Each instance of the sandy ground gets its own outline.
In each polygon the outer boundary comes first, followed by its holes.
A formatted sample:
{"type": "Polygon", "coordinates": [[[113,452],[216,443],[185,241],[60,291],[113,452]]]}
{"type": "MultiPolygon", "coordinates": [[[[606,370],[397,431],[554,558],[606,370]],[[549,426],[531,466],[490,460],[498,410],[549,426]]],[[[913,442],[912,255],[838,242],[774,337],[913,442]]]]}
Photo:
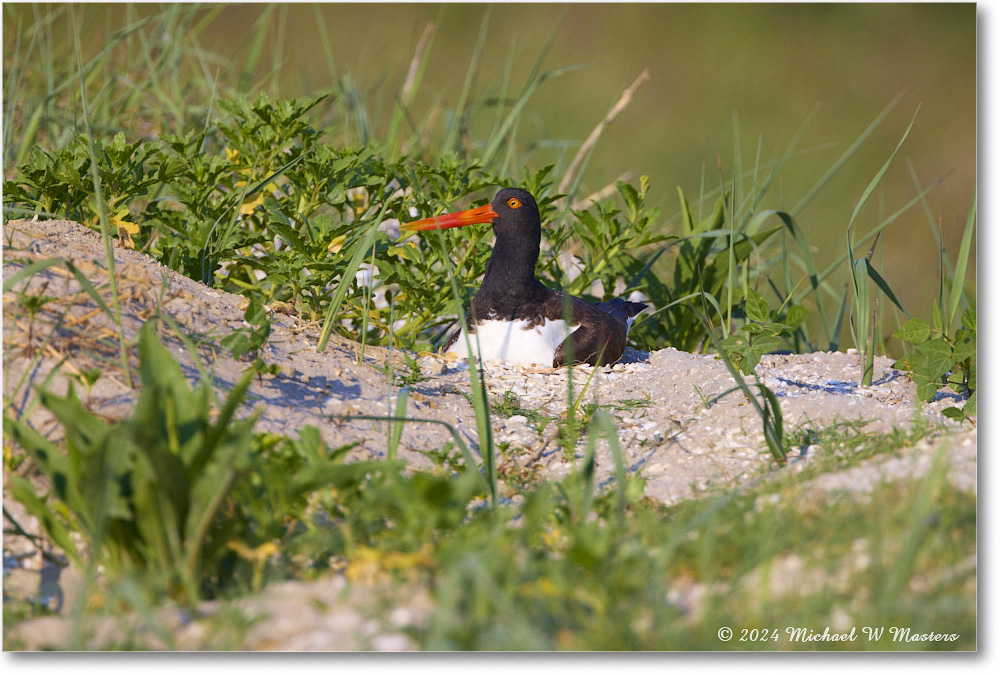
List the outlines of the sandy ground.
{"type": "MultiPolygon", "coordinates": [[[[646,496],[668,504],[693,497],[706,488],[741,484],[772,466],[756,411],[737,390],[723,363],[711,356],[689,354],[668,348],[646,353],[629,348],[622,363],[607,368],[576,367],[572,373],[574,393],[584,403],[598,403],[613,414],[629,470],[646,478],[646,496]]],[[[976,490],[976,428],[948,423],[940,410],[962,402],[945,392],[929,405],[918,404],[913,384],[884,357],[876,360],[874,385],[862,388],[858,355],[852,352],[764,356],[756,374],[779,397],[787,434],[844,421],[864,421],[869,431],[906,427],[916,419],[945,424],[952,430],[892,461],[875,458],[847,472],[822,477],[821,489],[852,490],[881,480],[923,473],[936,446],[948,446],[952,480],[964,489],[976,490]]],[[[261,411],[256,429],[295,436],[304,425],[318,426],[329,445],[359,442],[354,459],[385,456],[388,423],[343,419],[347,416],[394,414],[399,389],[386,374],[386,363],[399,374],[407,373],[400,351],[361,345],[334,336],[323,353],[316,352],[319,325],[301,325],[293,315],[271,311],[272,333],[260,357],[282,369],[278,375],[255,379],[241,414],[261,411]]],[[[48,384],[56,392],[66,390],[65,374],[100,367],[103,374],[84,399],[90,408],[113,420],[129,415],[136,398],[118,367],[116,329],[61,264],[39,273],[3,295],[4,393],[16,414],[21,414],[30,399],[30,386],[40,384],[65,357],[62,369],[48,384]],[[56,297],[31,324],[23,311],[13,320],[19,290],[56,297]],[[62,327],[52,333],[52,319],[70,306],[62,327]]],[[[200,357],[221,392],[229,388],[248,365],[211,346],[242,325],[246,299],[205,287],[132,250],[115,249],[124,331],[129,338],[157,311],[171,315],[190,336],[202,338],[200,357]]],[[[501,475],[547,479],[565,476],[583,455],[582,441],[574,455],[559,446],[552,417],[566,415],[567,372],[494,363],[486,365],[486,383],[493,402],[515,398],[520,407],[543,415],[493,416],[494,440],[502,448],[501,475]]],[[[4,229],[4,279],[30,262],[55,257],[69,259],[96,285],[107,284],[103,245],[98,233],[76,223],[13,221],[4,229]]],[[[426,355],[418,358],[423,379],[408,386],[407,416],[451,423],[476,453],[479,448],[466,364],[426,355]]],[[[452,439],[441,424],[412,423],[403,430],[398,456],[417,469],[433,465],[426,455],[452,439]]],[[[200,373],[179,340],[165,333],[164,339],[194,384],[200,373]]],[[[606,441],[598,443],[598,479],[603,486],[613,479],[613,465],[606,441]]],[[[29,416],[35,427],[53,439],[62,433],[45,411],[36,409],[29,416]]],[[[4,560],[30,552],[26,538],[4,535],[4,560]]],[[[811,460],[810,447],[794,451],[786,470],[794,470],[811,460]]],[[[24,512],[5,492],[4,506],[14,513],[24,512]]],[[[378,648],[368,640],[363,648],[378,648]]]]}

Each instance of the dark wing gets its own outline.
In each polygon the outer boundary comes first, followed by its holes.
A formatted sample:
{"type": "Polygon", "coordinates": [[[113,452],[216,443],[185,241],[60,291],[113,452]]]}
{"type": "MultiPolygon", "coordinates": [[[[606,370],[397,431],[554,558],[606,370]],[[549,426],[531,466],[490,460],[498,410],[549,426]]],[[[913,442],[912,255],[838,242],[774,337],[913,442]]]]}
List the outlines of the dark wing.
{"type": "Polygon", "coordinates": [[[627,323],[647,307],[647,303],[638,303],[625,300],[621,298],[614,298],[614,299],[596,304],[598,308],[610,314],[617,319],[627,323]]]}
{"type": "MultiPolygon", "coordinates": [[[[580,326],[555,351],[553,366],[558,367],[568,363],[588,363],[595,366],[616,363],[623,355],[631,317],[646,307],[641,303],[633,303],[618,299],[595,305],[579,298],[571,297],[572,324],[580,326]]],[[[562,297],[559,293],[557,302],[562,303],[562,297]]]]}

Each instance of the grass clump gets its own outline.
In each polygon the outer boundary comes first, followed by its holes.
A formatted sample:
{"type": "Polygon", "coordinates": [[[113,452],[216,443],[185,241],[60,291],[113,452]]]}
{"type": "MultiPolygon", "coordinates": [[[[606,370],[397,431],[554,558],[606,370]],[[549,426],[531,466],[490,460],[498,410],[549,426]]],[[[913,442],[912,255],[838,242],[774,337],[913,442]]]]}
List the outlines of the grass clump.
{"type": "Polygon", "coordinates": [[[210,417],[210,392],[204,384],[192,391],[175,360],[158,341],[153,322],[147,323],[139,337],[141,392],[131,419],[111,425],[83,407],[72,388],[64,398],[41,390],[39,400],[59,421],[66,433],[65,448],[58,447],[22,420],[4,416],[5,434],[22,446],[52,486],[49,494],[38,495],[30,481],[12,474],[12,493],[41,521],[49,537],[81,568],[90,563],[103,565],[112,578],[129,571],[150,575],[152,585],[193,604],[216,584],[215,591],[239,576],[238,572],[220,573],[234,562],[228,543],[240,542],[244,551],[270,540],[283,517],[303,507],[299,501],[319,485],[346,487],[344,480],[363,474],[368,466],[362,463],[345,468],[335,461],[344,453],[327,453],[314,429],[290,446],[298,461],[290,464],[286,458],[264,461],[252,451],[254,417],[236,421],[234,415],[255,372],[250,368],[232,388],[215,419],[210,417]],[[238,500],[233,497],[249,489],[245,481],[265,489],[252,499],[238,500]],[[76,546],[69,532],[82,533],[85,547],[76,546]],[[253,518],[239,517],[244,508],[257,509],[253,518]],[[280,488],[279,497],[267,491],[280,488]],[[238,537],[250,536],[251,544],[238,537]]]}

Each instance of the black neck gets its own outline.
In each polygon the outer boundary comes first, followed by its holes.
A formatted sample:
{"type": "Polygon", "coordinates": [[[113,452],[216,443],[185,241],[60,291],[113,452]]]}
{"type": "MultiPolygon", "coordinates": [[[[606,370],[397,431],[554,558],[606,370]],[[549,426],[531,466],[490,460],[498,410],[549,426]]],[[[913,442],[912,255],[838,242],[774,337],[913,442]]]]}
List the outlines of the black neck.
{"type": "Polygon", "coordinates": [[[516,237],[506,233],[497,233],[495,245],[484,276],[483,286],[501,285],[510,288],[532,287],[538,283],[535,278],[535,269],[540,251],[540,231],[532,234],[519,233],[516,237]]]}
{"type": "Polygon", "coordinates": [[[540,231],[536,233],[519,233],[516,237],[510,234],[498,233],[482,284],[473,301],[473,308],[478,318],[486,318],[487,314],[494,314],[501,318],[509,318],[524,310],[524,304],[544,296],[548,289],[535,278],[535,268],[540,252],[540,231]]]}

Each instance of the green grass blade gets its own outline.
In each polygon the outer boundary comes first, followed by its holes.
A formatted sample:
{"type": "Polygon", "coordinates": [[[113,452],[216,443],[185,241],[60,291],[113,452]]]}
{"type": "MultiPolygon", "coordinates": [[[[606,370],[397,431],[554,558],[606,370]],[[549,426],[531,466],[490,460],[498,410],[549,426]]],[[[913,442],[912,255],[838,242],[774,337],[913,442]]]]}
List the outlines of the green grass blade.
{"type": "MultiPolygon", "coordinates": [[[[242,69],[239,81],[239,90],[250,92],[254,89],[253,85],[255,71],[264,51],[265,42],[268,36],[268,29],[271,25],[270,17],[276,6],[272,5],[264,5],[263,11],[246,37],[250,41],[248,49],[237,62],[241,64],[242,69]]],[[[242,51],[242,45],[237,51],[242,51]]]]}
{"type": "MultiPolygon", "coordinates": [[[[766,444],[774,460],[782,465],[786,460],[786,450],[784,446],[783,425],[783,418],[779,403],[772,393],[764,394],[765,402],[763,406],[750,389],[739,370],[725,352],[706,315],[695,310],[691,310],[697,314],[703,325],[710,341],[718,356],[726,366],[746,400],[754,407],[762,424],[766,444]]],[[[767,388],[758,379],[757,386],[763,394],[767,388]]]]}
{"type": "Polygon", "coordinates": [[[855,207],[849,220],[848,229],[854,223],[858,214],[867,202],[873,192],[881,181],[898,152],[902,146],[912,128],[919,110],[919,105],[905,131],[890,156],[869,183],[855,207]]]}
{"type": "Polygon", "coordinates": [[[592,426],[602,433],[607,440],[615,471],[615,478],[617,490],[616,501],[616,508],[619,526],[624,525],[627,502],[627,472],[623,453],[614,420],[607,412],[601,410],[594,414],[592,426]]]}
{"type": "Polygon", "coordinates": [[[419,39],[402,88],[395,103],[394,110],[385,142],[386,154],[391,157],[395,157],[398,153],[400,129],[408,114],[419,87],[436,30],[435,24],[432,22],[427,24],[423,33],[419,39]]]}
{"type": "Polygon", "coordinates": [[[871,279],[893,304],[909,318],[913,318],[911,314],[902,304],[895,294],[890,286],[876,269],[876,268],[869,263],[867,266],[867,273],[871,279]]]}
{"type": "Polygon", "coordinates": [[[90,171],[98,217],[101,228],[110,287],[114,308],[114,322],[118,330],[119,355],[126,382],[131,385],[131,374],[120,308],[111,230],[107,212],[107,207],[103,197],[101,182],[97,167],[98,163],[93,143],[93,136],[91,127],[79,38],[74,12],[71,7],[74,42],[74,49],[80,86],[81,105],[87,134],[87,147],[90,159],[90,171]]]}
{"type": "MultiPolygon", "coordinates": [[[[397,457],[397,449],[400,441],[404,426],[401,422],[391,423],[389,436],[387,446],[387,458],[391,461],[395,461],[397,457]]],[[[409,387],[401,387],[397,393],[394,417],[398,419],[405,419],[409,387]]]]}
{"type": "Polygon", "coordinates": [[[479,58],[487,36],[487,32],[493,7],[487,5],[483,14],[477,39],[469,64],[461,93],[455,108],[454,114],[448,126],[443,147],[445,153],[459,150],[458,143],[464,122],[469,97],[473,81],[478,68],[479,58]]]}
{"type": "Polygon", "coordinates": [[[105,312],[109,317],[114,318],[114,314],[92,284],[86,277],[71,261],[67,260],[66,265],[83,290],[91,297],[101,310],[105,312]]]}
{"type": "Polygon", "coordinates": [[[332,42],[326,28],[326,24],[322,10],[326,6],[319,4],[315,4],[314,6],[316,24],[324,54],[330,82],[335,84],[339,79],[339,75],[336,68],[335,61],[333,57],[332,42]]]}
{"type": "Polygon", "coordinates": [[[389,200],[384,200],[382,207],[377,217],[373,219],[360,242],[355,245],[352,255],[342,275],[336,291],[328,309],[317,347],[317,351],[322,352],[325,348],[333,329],[334,319],[355,280],[355,276],[363,260],[371,247],[378,232],[378,226],[384,219],[390,203],[389,200]]]}
{"type": "Polygon", "coordinates": [[[977,203],[977,192],[974,192],[973,201],[967,219],[952,280],[948,315],[945,327],[949,330],[953,327],[959,306],[964,301],[964,288],[966,272],[971,251],[972,237],[976,221],[977,203]]]}
{"type": "Polygon", "coordinates": [[[328,415],[329,419],[341,421],[348,421],[361,420],[404,424],[409,423],[426,423],[444,426],[450,433],[465,462],[467,470],[475,473],[483,482],[484,488],[489,489],[485,476],[477,470],[478,465],[474,455],[457,430],[454,426],[444,421],[426,418],[385,416],[365,415],[328,415]]]}
{"type": "MultiPolygon", "coordinates": [[[[748,208],[745,210],[745,214],[737,229],[741,231],[750,228],[750,221],[756,214],[761,202],[787,160],[794,155],[794,149],[805,131],[811,119],[818,109],[818,104],[810,113],[796,132],[781,156],[772,166],[768,174],[759,187],[755,190],[748,208]]],[[[758,164],[760,150],[758,146],[758,164]]],[[[755,163],[755,172],[757,167],[755,163]]],[[[756,177],[754,183],[756,184],[756,177]]]]}
{"type": "Polygon", "coordinates": [[[62,258],[49,258],[43,260],[34,262],[26,266],[17,272],[4,279],[2,288],[4,293],[9,291],[19,282],[43,270],[66,261],[62,258]]]}
{"type": "Polygon", "coordinates": [[[527,102],[541,83],[550,78],[580,67],[578,66],[569,66],[541,72],[541,66],[547,56],[557,32],[554,28],[542,48],[529,74],[525,84],[518,98],[496,132],[492,136],[482,157],[482,164],[487,167],[491,166],[500,150],[508,146],[510,139],[510,134],[527,102]]]}
{"type": "MultiPolygon", "coordinates": [[[[912,207],[923,199],[923,198],[935,185],[930,185],[921,192],[889,216],[884,219],[863,236],[854,242],[855,247],[861,246],[880,234],[886,228],[897,220],[912,207]]],[[[822,283],[842,264],[848,259],[848,255],[845,251],[831,263],[827,267],[823,272],[818,275],[818,281],[822,283]]]]}
{"type": "Polygon", "coordinates": [[[188,335],[184,332],[179,324],[169,313],[160,312],[155,316],[150,318],[150,321],[157,319],[162,320],[174,333],[181,342],[199,373],[202,385],[208,393],[216,407],[222,406],[214,387],[212,374],[203,366],[201,357],[196,346],[188,335]]]}
{"type": "Polygon", "coordinates": [[[811,201],[833,178],[857,151],[885,118],[902,97],[903,93],[899,92],[869,126],[814,185],[800,201],[790,211],[791,215],[797,216],[811,201]]]}

